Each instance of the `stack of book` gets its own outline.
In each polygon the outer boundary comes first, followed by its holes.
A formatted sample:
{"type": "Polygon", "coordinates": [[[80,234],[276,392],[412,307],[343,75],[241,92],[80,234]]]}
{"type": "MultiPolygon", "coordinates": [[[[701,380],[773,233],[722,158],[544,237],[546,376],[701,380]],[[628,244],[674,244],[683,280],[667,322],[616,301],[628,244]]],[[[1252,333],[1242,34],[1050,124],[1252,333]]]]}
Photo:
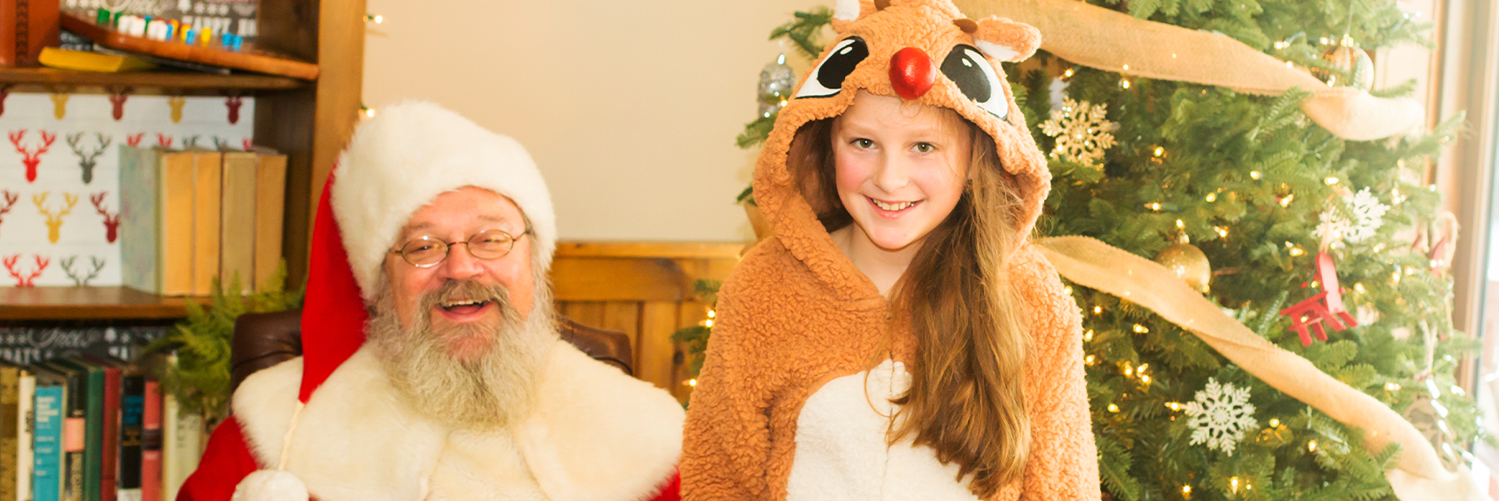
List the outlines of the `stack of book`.
{"type": "Polygon", "coordinates": [[[113,359],[84,357],[60,359],[24,367],[0,366],[0,500],[67,501],[168,501],[175,498],[185,478],[196,468],[205,443],[202,418],[179,416],[175,399],[160,392],[157,383],[134,366],[113,359]]]}
{"type": "Polygon", "coordinates": [[[119,157],[121,223],[120,239],[122,283],[128,287],[166,296],[211,294],[213,280],[218,277],[226,289],[237,278],[243,293],[251,292],[273,275],[280,262],[286,170],[286,157],[269,150],[227,151],[200,149],[177,150],[122,146],[119,157]]]}

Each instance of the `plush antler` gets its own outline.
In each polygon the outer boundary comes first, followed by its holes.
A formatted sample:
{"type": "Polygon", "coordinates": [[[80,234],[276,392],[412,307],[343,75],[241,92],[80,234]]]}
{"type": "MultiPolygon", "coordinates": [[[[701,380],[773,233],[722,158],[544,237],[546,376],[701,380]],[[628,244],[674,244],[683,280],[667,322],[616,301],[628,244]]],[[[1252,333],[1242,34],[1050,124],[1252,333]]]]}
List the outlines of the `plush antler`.
{"type": "Polygon", "coordinates": [[[105,261],[95,256],[90,256],[92,270],[87,271],[86,276],[81,268],[76,273],[73,269],[73,265],[78,256],[75,255],[61,260],[60,264],[68,277],[73,280],[75,286],[87,286],[89,281],[97,277],[104,265],[105,261]]]}
{"type": "Polygon", "coordinates": [[[127,144],[132,147],[139,146],[142,139],[146,133],[142,132],[140,133],[127,135],[126,138],[127,144]]]}
{"type": "Polygon", "coordinates": [[[106,238],[108,243],[114,243],[118,235],[117,231],[120,223],[119,214],[111,214],[105,206],[104,201],[107,196],[107,192],[99,192],[90,196],[90,199],[97,212],[103,217],[103,223],[106,229],[106,238]]]}
{"type": "Polygon", "coordinates": [[[85,184],[91,183],[93,176],[93,171],[97,164],[98,157],[104,153],[112,139],[100,133],[95,133],[100,147],[93,150],[86,150],[80,145],[83,132],[67,135],[67,141],[70,148],[80,161],[79,165],[82,170],[82,179],[85,184]]]}
{"type": "Polygon", "coordinates": [[[69,214],[78,201],[78,197],[70,193],[64,193],[65,206],[56,214],[52,214],[45,206],[45,201],[50,192],[43,192],[38,194],[34,194],[32,198],[39,211],[45,218],[45,223],[48,228],[48,237],[50,242],[56,244],[60,237],[60,226],[63,222],[62,217],[69,214]]]}
{"type": "Polygon", "coordinates": [[[173,137],[161,133],[157,133],[157,141],[159,146],[166,148],[171,148],[174,141],[173,137]]]}

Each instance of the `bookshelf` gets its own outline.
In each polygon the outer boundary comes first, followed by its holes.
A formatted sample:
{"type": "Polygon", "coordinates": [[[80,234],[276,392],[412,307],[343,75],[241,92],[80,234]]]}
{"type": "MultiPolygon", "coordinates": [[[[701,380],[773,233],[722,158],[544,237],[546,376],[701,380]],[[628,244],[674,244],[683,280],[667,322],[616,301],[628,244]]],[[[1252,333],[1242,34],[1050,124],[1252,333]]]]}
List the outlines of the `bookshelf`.
{"type": "Polygon", "coordinates": [[[236,91],[281,91],[298,89],[312,83],[291,78],[265,75],[247,74],[217,75],[198,73],[175,72],[105,73],[44,68],[0,68],[0,85],[13,85],[12,92],[48,92],[57,87],[127,87],[136,90],[148,89],[167,94],[192,94],[196,93],[217,94],[236,91]]]}
{"type": "Polygon", "coordinates": [[[186,303],[207,304],[207,298],[187,297],[164,297],[124,287],[33,287],[29,288],[7,288],[0,292],[0,302],[6,305],[0,308],[0,321],[65,321],[88,320],[158,320],[182,318],[186,315],[186,303]]]}
{"type": "MultiPolygon", "coordinates": [[[[304,278],[315,205],[326,179],[357,122],[361,105],[365,29],[365,0],[260,0],[258,47],[318,65],[318,79],[310,81],[249,73],[214,75],[175,72],[95,73],[37,68],[0,68],[0,86],[15,92],[49,92],[56,87],[70,87],[75,92],[111,93],[128,87],[133,94],[206,95],[244,95],[256,98],[254,142],[288,155],[285,216],[282,254],[287,262],[289,286],[299,286],[304,278]]],[[[39,287],[27,289],[0,289],[0,321],[23,321],[169,319],[185,317],[185,303],[202,299],[158,296],[121,287],[39,287]]]]}

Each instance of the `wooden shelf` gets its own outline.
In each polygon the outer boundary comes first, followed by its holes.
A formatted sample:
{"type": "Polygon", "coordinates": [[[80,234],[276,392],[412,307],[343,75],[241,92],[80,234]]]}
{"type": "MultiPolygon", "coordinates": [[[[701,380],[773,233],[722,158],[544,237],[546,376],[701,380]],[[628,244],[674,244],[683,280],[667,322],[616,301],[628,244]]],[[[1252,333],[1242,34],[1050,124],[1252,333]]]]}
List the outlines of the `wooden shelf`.
{"type": "Polygon", "coordinates": [[[0,68],[0,85],[35,86],[47,91],[52,87],[97,87],[104,88],[161,89],[165,91],[271,90],[288,90],[302,88],[307,82],[287,77],[253,74],[218,75],[188,72],[135,72],[113,73],[78,71],[47,68],[0,68]]]}
{"type": "Polygon", "coordinates": [[[186,305],[189,300],[201,304],[206,302],[206,298],[186,297],[164,297],[124,287],[31,287],[0,289],[0,320],[55,321],[78,320],[106,320],[177,319],[186,317],[186,305]]]}

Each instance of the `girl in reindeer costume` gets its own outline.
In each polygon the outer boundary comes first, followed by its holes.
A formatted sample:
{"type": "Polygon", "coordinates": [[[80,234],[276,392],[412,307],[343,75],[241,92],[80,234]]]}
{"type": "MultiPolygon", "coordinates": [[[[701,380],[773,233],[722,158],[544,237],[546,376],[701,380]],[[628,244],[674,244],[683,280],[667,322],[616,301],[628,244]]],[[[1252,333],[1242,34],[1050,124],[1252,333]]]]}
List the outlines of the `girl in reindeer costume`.
{"type": "Polygon", "coordinates": [[[837,0],[833,27],[839,34],[783,110],[756,164],[754,197],[776,233],[747,254],[720,292],[719,318],[687,420],[681,474],[685,499],[922,499],[1071,500],[1100,498],[1099,482],[1085,386],[1079,310],[1050,265],[1027,241],[1050,185],[1046,161],[1028,132],[998,63],[1029,58],[1041,41],[1036,29],[1004,19],[967,20],[948,0],[837,0]]]}

